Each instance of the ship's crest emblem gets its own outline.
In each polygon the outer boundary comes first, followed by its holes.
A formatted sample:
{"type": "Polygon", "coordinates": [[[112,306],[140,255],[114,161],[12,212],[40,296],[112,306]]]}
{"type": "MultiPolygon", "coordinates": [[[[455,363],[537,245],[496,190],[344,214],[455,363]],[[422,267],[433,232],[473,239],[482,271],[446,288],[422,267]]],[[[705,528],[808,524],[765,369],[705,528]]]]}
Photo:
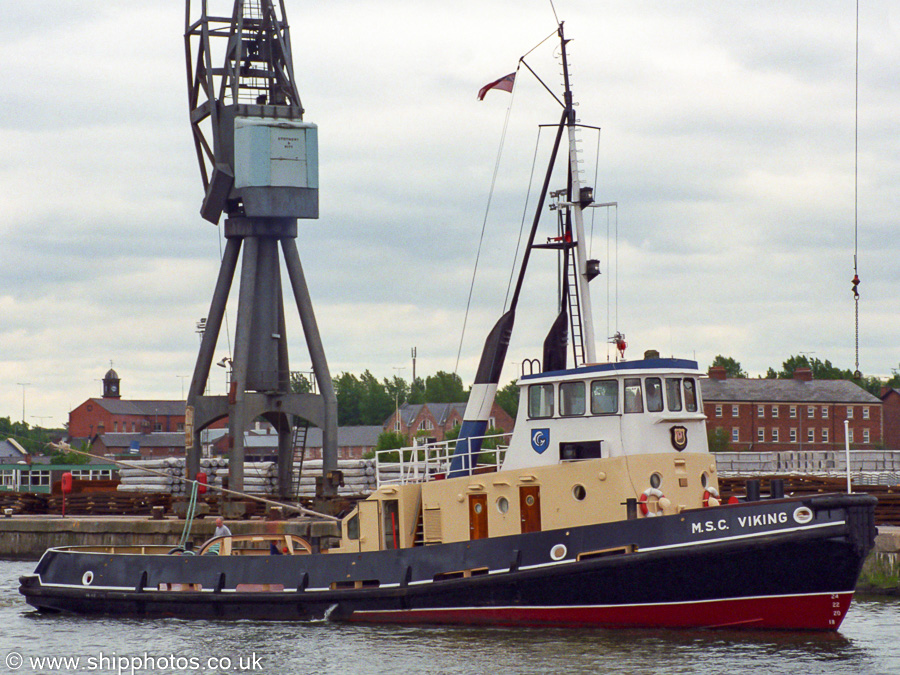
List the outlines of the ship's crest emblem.
{"type": "Polygon", "coordinates": [[[677,451],[681,451],[685,449],[688,441],[687,436],[687,431],[686,427],[678,425],[670,428],[671,440],[672,445],[677,451]]]}
{"type": "Polygon", "coordinates": [[[543,453],[549,446],[549,428],[538,428],[531,431],[531,443],[534,450],[539,454],[543,453]]]}

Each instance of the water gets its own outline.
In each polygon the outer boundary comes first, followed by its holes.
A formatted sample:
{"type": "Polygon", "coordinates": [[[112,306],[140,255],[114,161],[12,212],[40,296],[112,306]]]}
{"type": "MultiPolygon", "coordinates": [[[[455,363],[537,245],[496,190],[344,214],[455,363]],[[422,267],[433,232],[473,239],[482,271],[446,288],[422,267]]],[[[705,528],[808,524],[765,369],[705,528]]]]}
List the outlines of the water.
{"type": "Polygon", "coordinates": [[[205,673],[274,675],[384,673],[461,674],[631,673],[800,674],[900,674],[900,599],[857,598],[838,633],[606,630],[571,630],[555,629],[359,626],[321,622],[307,623],[187,621],[172,619],[126,619],[44,616],[30,610],[17,591],[18,575],[31,572],[35,564],[0,561],[0,673],[205,673]],[[38,662],[37,658],[79,658],[78,663],[38,662]],[[19,654],[23,665],[16,669],[19,654]]]}

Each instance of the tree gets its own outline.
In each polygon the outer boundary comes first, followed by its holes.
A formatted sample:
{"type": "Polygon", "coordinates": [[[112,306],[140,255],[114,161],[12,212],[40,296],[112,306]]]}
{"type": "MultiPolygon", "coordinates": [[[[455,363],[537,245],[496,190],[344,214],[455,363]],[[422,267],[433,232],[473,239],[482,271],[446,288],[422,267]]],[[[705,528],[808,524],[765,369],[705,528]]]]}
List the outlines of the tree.
{"type": "Polygon", "coordinates": [[[376,450],[377,451],[402,448],[409,445],[409,440],[401,432],[390,430],[380,434],[377,441],[376,450]]]}
{"type": "Polygon", "coordinates": [[[730,451],[730,440],[727,432],[721,428],[708,428],[707,431],[709,450],[711,452],[725,452],[730,451]]]}
{"type": "Polygon", "coordinates": [[[741,369],[741,364],[731,357],[726,357],[722,355],[717,355],[713,360],[710,367],[723,367],[728,378],[746,378],[748,374],[741,369]]]}
{"type": "Polygon", "coordinates": [[[446,403],[463,402],[467,400],[468,396],[463,386],[461,378],[455,373],[448,373],[444,371],[438,371],[435,375],[427,377],[425,381],[425,401],[432,403],[446,403]]]}
{"type": "Polygon", "coordinates": [[[425,393],[425,382],[420,377],[416,377],[410,386],[409,396],[408,396],[407,401],[411,404],[422,404],[426,402],[425,393]]]}
{"type": "Polygon", "coordinates": [[[515,380],[513,380],[502,388],[498,390],[495,399],[498,405],[515,420],[517,416],[520,392],[519,388],[515,380]]]}
{"type": "Polygon", "coordinates": [[[295,372],[290,373],[290,384],[292,393],[309,393],[313,391],[312,381],[307,377],[305,373],[295,372]]]}

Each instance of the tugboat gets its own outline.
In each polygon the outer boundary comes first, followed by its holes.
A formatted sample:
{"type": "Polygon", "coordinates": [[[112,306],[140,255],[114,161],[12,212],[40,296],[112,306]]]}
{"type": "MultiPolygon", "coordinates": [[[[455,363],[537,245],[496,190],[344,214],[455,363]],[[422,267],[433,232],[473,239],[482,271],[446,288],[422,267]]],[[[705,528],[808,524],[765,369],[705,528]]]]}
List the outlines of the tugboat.
{"type": "Polygon", "coordinates": [[[697,362],[647,353],[643,359],[596,363],[588,281],[597,273],[597,262],[586,259],[581,212],[593,206],[593,189],[580,184],[575,147],[576,125],[563,24],[557,28],[564,79],[561,119],[511,306],[488,334],[458,440],[381,453],[376,462],[378,489],[328,530],[308,539],[293,535],[232,535],[210,539],[192,555],[158,546],[50,548],[31,575],[22,577],[20,591],[38,610],[120,615],[369,622],[631,627],[837,630],[849,608],[857,578],[875,537],[874,497],[859,494],[786,497],[777,488],[763,499],[751,483],[745,498],[720,502],[715,457],[709,453],[697,362]],[[520,404],[515,429],[505,446],[486,436],[488,417],[507,350],[530,251],[540,248],[556,249],[561,262],[559,312],[544,343],[541,360],[531,361],[519,380],[520,404]],[[549,199],[558,219],[558,235],[536,244],[537,225],[549,199]],[[564,137],[570,142],[565,188],[551,192],[554,164],[564,137]],[[570,347],[575,367],[566,366],[570,347]]]}

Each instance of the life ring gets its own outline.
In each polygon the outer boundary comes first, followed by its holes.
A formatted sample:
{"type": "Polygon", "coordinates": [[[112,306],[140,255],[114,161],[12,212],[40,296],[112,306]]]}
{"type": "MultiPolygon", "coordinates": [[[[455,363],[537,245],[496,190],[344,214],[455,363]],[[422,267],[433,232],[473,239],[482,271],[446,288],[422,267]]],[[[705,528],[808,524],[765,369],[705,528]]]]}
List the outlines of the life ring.
{"type": "Polygon", "coordinates": [[[651,511],[650,510],[648,505],[650,496],[657,497],[657,502],[664,498],[664,494],[661,490],[651,487],[645,490],[638,499],[638,506],[643,516],[650,517],[661,515],[661,510],[651,511]]]}
{"type": "Polygon", "coordinates": [[[721,504],[720,495],[717,489],[713,487],[707,487],[703,494],[702,504],[705,508],[710,506],[710,498],[714,498],[717,502],[717,504],[721,504]]]}

